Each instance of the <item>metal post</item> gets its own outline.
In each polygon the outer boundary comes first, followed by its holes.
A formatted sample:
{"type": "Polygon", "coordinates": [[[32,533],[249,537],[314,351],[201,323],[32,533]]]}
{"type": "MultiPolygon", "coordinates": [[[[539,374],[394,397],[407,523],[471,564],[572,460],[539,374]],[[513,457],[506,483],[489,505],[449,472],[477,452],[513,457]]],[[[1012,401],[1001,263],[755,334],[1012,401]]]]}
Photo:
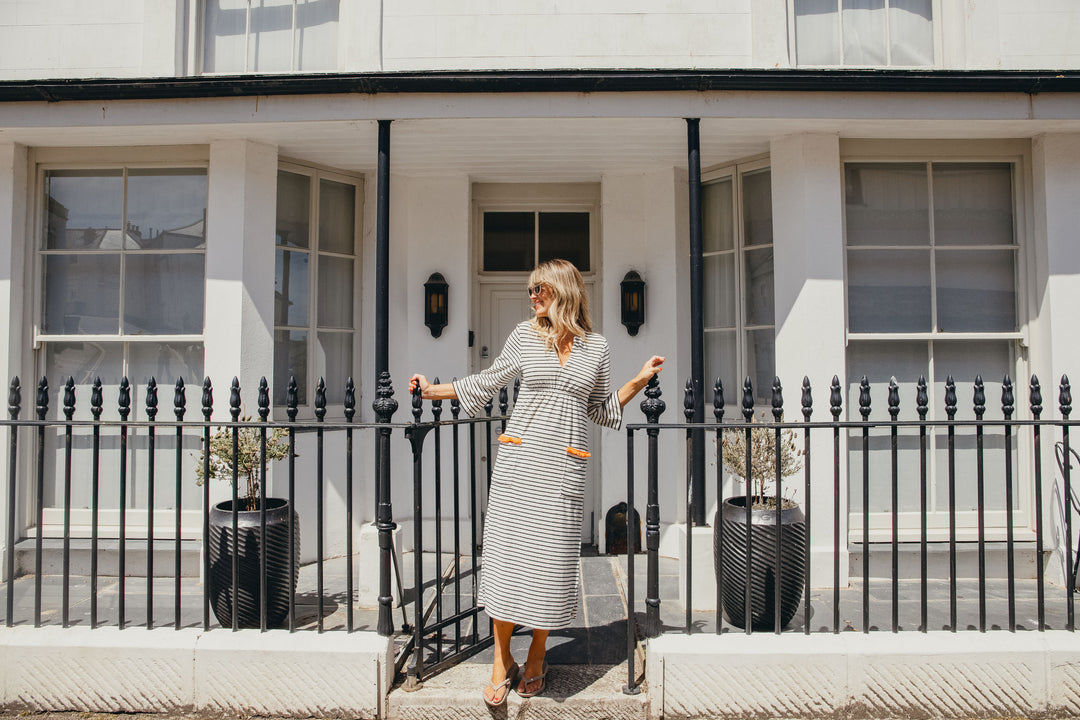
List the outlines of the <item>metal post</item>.
{"type": "Polygon", "coordinates": [[[379,537],[380,558],[379,573],[379,602],[378,634],[388,636],[393,633],[391,583],[391,571],[392,533],[396,526],[393,519],[390,497],[390,456],[389,452],[391,428],[387,426],[398,407],[397,401],[393,399],[393,391],[389,372],[384,372],[380,375],[375,400],[372,406],[377,418],[377,423],[384,425],[377,430],[377,473],[376,480],[379,496],[379,504],[377,510],[377,525],[379,537]]]}
{"type": "MultiPolygon", "coordinates": [[[[694,394],[693,423],[704,423],[704,352],[703,307],[703,252],[699,118],[687,118],[689,205],[691,325],[691,376],[694,394]]],[[[691,492],[692,524],[698,526],[705,525],[705,455],[704,430],[694,430],[692,444],[692,485],[691,492]]]]}
{"type": "Polygon", "coordinates": [[[640,408],[651,427],[647,428],[648,445],[647,505],[646,514],[647,579],[646,596],[646,636],[655,637],[660,633],[660,613],[658,553],[660,538],[660,517],[658,499],[658,442],[659,428],[655,427],[667,405],[662,399],[657,376],[654,374],[644,392],[647,398],[640,403],[640,408]]]}
{"type": "MultiPolygon", "coordinates": [[[[390,120],[379,120],[378,125],[376,223],[375,313],[375,359],[374,366],[376,383],[380,383],[383,373],[389,373],[388,347],[389,343],[389,204],[390,120]]],[[[380,468],[382,464],[381,450],[383,446],[381,434],[376,433],[375,446],[375,467],[380,468]]],[[[376,482],[375,493],[376,514],[381,504],[381,483],[376,482]]]]}

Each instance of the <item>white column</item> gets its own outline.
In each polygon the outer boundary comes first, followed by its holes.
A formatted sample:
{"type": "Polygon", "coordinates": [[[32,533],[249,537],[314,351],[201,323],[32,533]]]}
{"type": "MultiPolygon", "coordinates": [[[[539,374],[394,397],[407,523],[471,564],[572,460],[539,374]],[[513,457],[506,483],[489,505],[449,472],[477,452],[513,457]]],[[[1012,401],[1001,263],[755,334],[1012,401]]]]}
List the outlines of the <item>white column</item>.
{"type": "MultiPolygon", "coordinates": [[[[22,387],[22,418],[30,417],[34,401],[35,377],[23,364],[24,358],[30,358],[24,330],[25,267],[27,242],[26,225],[28,158],[26,147],[12,143],[1,143],[0,148],[0,336],[6,345],[6,351],[0,353],[0,396],[4,400],[0,410],[7,419],[7,392],[12,375],[20,375],[22,387]]],[[[8,497],[8,468],[9,434],[3,431],[0,435],[3,450],[0,454],[3,458],[2,485],[0,489],[0,572],[6,577],[8,497]]],[[[16,529],[22,525],[22,517],[16,517],[16,529]]],[[[19,492],[25,492],[26,482],[19,492]]]]}
{"type": "MultiPolygon", "coordinates": [[[[1075,170],[1080,164],[1080,134],[1056,134],[1037,137],[1033,146],[1033,169],[1035,230],[1032,250],[1026,255],[1033,264],[1031,296],[1035,304],[1031,324],[1031,371],[1039,376],[1042,388],[1044,418],[1059,417],[1059,383],[1063,374],[1068,374],[1073,387],[1080,387],[1080,338],[1076,330],[1076,308],[1080,306],[1080,246],[1077,241],[1080,224],[1080,177],[1075,170]]],[[[1057,550],[1057,560],[1048,564],[1048,581],[1063,583],[1064,534],[1062,509],[1063,490],[1054,454],[1045,450],[1043,458],[1043,507],[1056,508],[1053,513],[1044,513],[1044,538],[1048,549],[1057,550]],[[1058,496],[1051,501],[1051,492],[1058,496]]],[[[1018,388],[1017,406],[1027,405],[1027,388],[1025,383],[1018,388]]],[[[1080,416],[1080,394],[1074,391],[1072,418],[1080,416]]],[[[1080,494],[1080,473],[1074,471],[1071,478],[1073,493],[1080,494]]],[[[1075,530],[1080,524],[1080,516],[1074,512],[1072,517],[1075,555],[1075,530]]],[[[1044,449],[1053,444],[1044,440],[1044,449]]],[[[1077,439],[1071,439],[1074,446],[1080,445],[1077,439]]]]}
{"type": "Polygon", "coordinates": [[[210,377],[214,387],[214,419],[228,419],[229,384],[234,376],[239,377],[244,414],[257,415],[257,391],[259,380],[264,375],[272,385],[274,344],[273,335],[277,147],[244,140],[212,142],[210,152],[208,208],[207,212],[205,374],[210,377]]]}
{"type": "MultiPolygon", "coordinates": [[[[804,376],[810,379],[813,396],[813,420],[829,420],[830,383],[834,375],[845,381],[845,313],[844,300],[841,168],[838,136],[805,134],[775,139],[771,144],[772,201],[775,274],[776,371],[784,386],[785,420],[801,420],[801,386],[804,376]]],[[[811,518],[812,581],[815,586],[832,586],[833,517],[832,481],[834,463],[831,432],[819,431],[812,435],[811,455],[813,484],[810,510],[811,518]]],[[[841,530],[841,582],[846,582],[847,569],[846,532],[846,485],[842,476],[840,504],[841,530]]],[[[804,479],[801,472],[786,481],[801,499],[804,479]]]]}

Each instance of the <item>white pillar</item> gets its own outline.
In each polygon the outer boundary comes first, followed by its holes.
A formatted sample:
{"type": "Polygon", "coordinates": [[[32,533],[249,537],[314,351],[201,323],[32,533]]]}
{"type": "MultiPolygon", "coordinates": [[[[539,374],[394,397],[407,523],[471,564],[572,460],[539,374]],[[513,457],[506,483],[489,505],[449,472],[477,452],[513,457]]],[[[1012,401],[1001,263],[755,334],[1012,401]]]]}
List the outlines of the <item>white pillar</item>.
{"type": "MultiPolygon", "coordinates": [[[[20,375],[22,389],[22,418],[30,417],[34,401],[35,379],[32,372],[26,372],[22,362],[29,354],[23,323],[25,295],[26,223],[28,161],[26,147],[12,143],[1,143],[0,148],[0,336],[6,345],[6,350],[0,353],[0,382],[3,388],[0,396],[5,400],[0,410],[7,419],[7,392],[12,376],[20,375]]],[[[0,434],[3,451],[4,470],[0,472],[3,482],[0,492],[0,572],[6,577],[8,497],[7,455],[10,444],[8,431],[0,434]]],[[[16,517],[16,529],[22,526],[23,518],[16,517]]],[[[25,492],[26,482],[19,492],[25,492]]]]}
{"type": "Polygon", "coordinates": [[[208,208],[207,212],[205,370],[214,385],[214,419],[228,419],[229,384],[234,376],[239,378],[244,414],[257,416],[257,391],[259,380],[264,375],[272,386],[274,341],[273,336],[277,147],[244,140],[212,142],[210,151],[208,208]]]}
{"type": "MultiPolygon", "coordinates": [[[[773,231],[775,272],[776,371],[784,386],[785,420],[801,421],[801,385],[805,375],[811,381],[814,410],[812,420],[831,420],[829,409],[830,382],[835,374],[845,382],[845,311],[844,302],[841,168],[838,136],[805,134],[774,139],[771,144],[773,231]]],[[[831,432],[819,431],[812,435],[811,455],[813,484],[810,510],[811,518],[812,583],[819,587],[832,585],[833,503],[832,483],[834,463],[831,432]]],[[[846,527],[846,482],[842,476],[840,499],[841,535],[841,583],[846,583],[847,570],[846,527]]],[[[786,481],[801,499],[803,492],[803,477],[801,472],[786,481]]],[[[841,470],[846,469],[842,454],[841,470]]]]}
{"type": "MultiPolygon", "coordinates": [[[[1076,331],[1076,309],[1080,304],[1080,248],[1077,230],[1080,226],[1080,177],[1075,170],[1080,164],[1080,134],[1056,134],[1037,137],[1033,146],[1033,170],[1035,209],[1035,232],[1033,252],[1027,253],[1035,266],[1032,279],[1035,312],[1031,313],[1031,371],[1040,377],[1043,400],[1043,418],[1059,417],[1058,403],[1059,383],[1063,374],[1069,374],[1073,386],[1080,380],[1080,339],[1076,331]]],[[[1044,539],[1049,549],[1057,551],[1058,561],[1049,563],[1047,580],[1064,583],[1064,537],[1062,507],[1063,489],[1054,454],[1043,451],[1043,507],[1055,508],[1053,513],[1044,513],[1044,539]]],[[[1074,472],[1071,478],[1073,494],[1080,494],[1080,473],[1074,472]]],[[[1027,388],[1022,384],[1018,389],[1018,405],[1027,404],[1027,388]]],[[[1080,517],[1074,512],[1072,518],[1074,538],[1073,558],[1076,552],[1075,532],[1080,523],[1080,517]]],[[[1072,418],[1080,414],[1080,402],[1074,400],[1072,418]]],[[[1044,450],[1053,444],[1044,439],[1044,450]]]]}

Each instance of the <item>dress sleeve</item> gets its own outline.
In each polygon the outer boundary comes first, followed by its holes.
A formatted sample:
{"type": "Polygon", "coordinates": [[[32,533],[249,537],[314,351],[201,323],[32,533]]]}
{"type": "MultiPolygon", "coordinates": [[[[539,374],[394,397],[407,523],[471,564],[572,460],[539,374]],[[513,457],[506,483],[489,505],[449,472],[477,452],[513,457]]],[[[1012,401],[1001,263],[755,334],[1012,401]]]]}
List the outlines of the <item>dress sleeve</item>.
{"type": "Polygon", "coordinates": [[[521,371],[520,337],[521,328],[519,324],[508,338],[501,353],[487,369],[453,382],[454,391],[461,404],[461,408],[468,416],[475,416],[489,399],[521,371]]]}
{"type": "Polygon", "coordinates": [[[606,340],[603,344],[602,354],[599,363],[594,387],[588,398],[587,414],[592,421],[601,426],[617,430],[621,427],[622,419],[622,407],[619,402],[617,392],[611,391],[611,374],[610,353],[606,340]]]}

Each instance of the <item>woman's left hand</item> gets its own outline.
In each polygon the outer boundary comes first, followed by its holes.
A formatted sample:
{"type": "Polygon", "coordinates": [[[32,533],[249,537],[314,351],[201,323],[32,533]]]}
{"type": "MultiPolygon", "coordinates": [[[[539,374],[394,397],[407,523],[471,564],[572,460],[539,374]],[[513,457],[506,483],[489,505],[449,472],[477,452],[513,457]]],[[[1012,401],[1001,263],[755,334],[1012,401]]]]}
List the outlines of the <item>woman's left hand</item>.
{"type": "Polygon", "coordinates": [[[659,373],[663,368],[666,357],[654,355],[647,360],[638,374],[636,380],[643,380],[647,384],[653,375],[659,373]]]}

